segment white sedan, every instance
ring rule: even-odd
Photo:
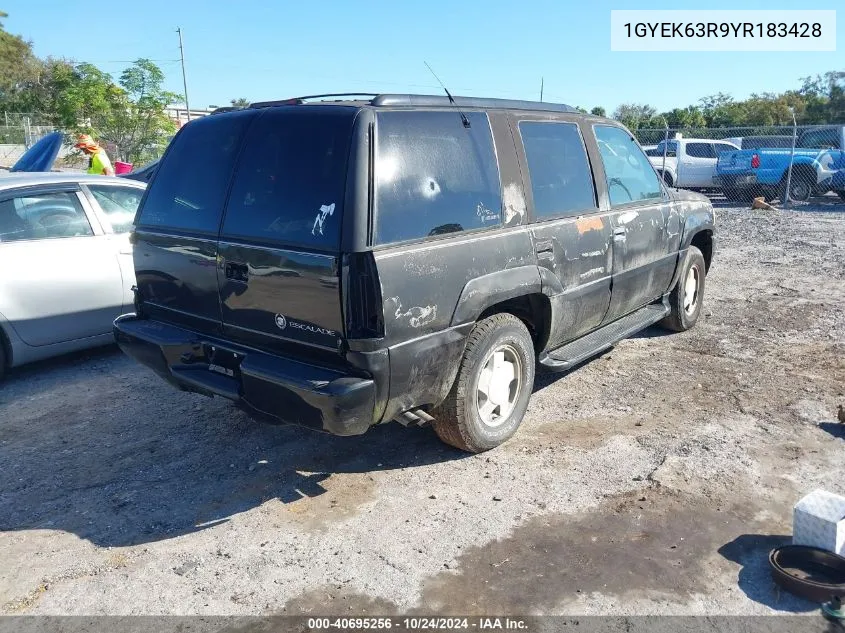
[[[135,281],[129,233],[146,184],[128,179],[70,173],[14,173],[0,178],[0,377],[7,368],[68,352],[113,342],[112,323],[117,316],[133,309],[132,287]]]

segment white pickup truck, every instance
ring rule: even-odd
[[[717,159],[720,153],[726,151],[738,151],[739,147],[729,142],[707,139],[685,138],[669,139],[667,148],[664,168],[664,146],[666,142],[662,141],[655,147],[646,151],[650,161],[669,186],[689,189],[720,188],[719,183],[715,180]]]

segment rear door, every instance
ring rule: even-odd
[[[140,186],[129,186],[105,182],[101,184],[87,184],[82,189],[89,194],[88,198],[97,213],[99,222],[103,227],[108,242],[111,246],[114,256],[119,262],[123,288],[123,296],[122,313],[131,312],[133,304],[132,288],[135,284],[134,263],[132,257],[132,248],[130,242],[130,233],[137,210],[144,193],[144,188]]]
[[[560,294],[552,295],[553,319],[548,347],[552,348],[598,327],[602,322],[610,303],[612,266],[611,211],[599,209],[587,148],[576,120],[549,120],[541,115],[514,115],[515,130],[522,142],[519,151],[525,162],[532,223],[531,230],[539,266],[548,269],[560,282]]]
[[[196,331],[218,334],[222,331],[217,273],[217,244],[219,228],[227,193],[245,132],[258,112],[248,111],[205,117],[185,125],[171,143],[142,202],[133,239],[133,257],[138,289],[150,318],[185,326]]]
[[[122,305],[121,273],[110,244],[75,184],[2,192],[0,198],[0,310],[9,321],[17,334],[27,344],[33,346],[48,345],[110,333],[112,321],[119,315]]]
[[[685,144],[683,154],[679,159],[678,174],[678,185],[682,187],[712,187],[716,164],[716,156],[712,143],[692,141]]]
[[[344,333],[339,280],[339,251],[349,153],[356,108],[317,105],[269,108],[262,112],[247,134],[242,155],[233,182],[220,234],[218,278],[222,321],[226,338],[271,351],[302,351],[302,346],[338,351]]]

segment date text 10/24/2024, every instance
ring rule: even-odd
[[[308,618],[307,625],[309,630],[407,630],[411,631],[428,630],[502,630],[527,631],[528,625],[525,620],[516,618],[482,617],[472,618],[450,617],[408,617],[402,618],[380,617],[364,617],[328,618]]]

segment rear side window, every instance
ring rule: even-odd
[[[585,148],[577,124],[571,123],[521,121],[518,126],[525,150],[534,202],[534,212],[536,217],[547,217],[562,216],[596,208],[596,202],[592,176]]]
[[[108,219],[114,233],[124,233],[130,231],[135,217],[136,212],[143,194],[143,190],[138,188],[112,186],[88,185],[89,189]]]
[[[208,116],[186,125],[174,139],[157,171],[141,209],[138,224],[142,226],[170,228],[217,234],[226,194],[242,137],[255,112],[233,114]]]
[[[686,148],[687,155],[694,158],[716,158],[711,144],[707,143],[689,143]]]
[[[479,112],[464,113],[472,127],[464,127],[458,112],[452,110],[440,112],[379,112],[376,171],[376,210],[375,243],[382,244],[412,240],[443,234],[499,226],[502,218],[500,182],[490,126],[486,114]]]
[[[222,231],[225,236],[335,249],[339,244],[342,212],[349,152],[355,109],[342,107],[325,107],[313,108],[296,106],[292,108],[268,109],[254,124],[248,133],[229,199]]]

